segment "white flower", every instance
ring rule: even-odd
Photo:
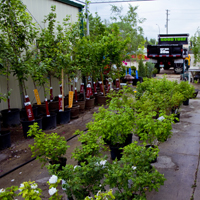
[[[19,190],[21,193],[22,189],[20,189],[24,187],[24,186],[23,182],[22,184],[20,184]]]
[[[37,188],[37,184],[35,183],[36,184],[32,184],[31,187],[32,189],[36,189]]]
[[[35,193],[39,193],[39,191],[35,190],[34,191]]]
[[[66,182],[65,180],[62,180],[62,185],[67,183]],[[63,190],[67,190],[66,189],[62,187]]]
[[[50,189],[48,190],[50,191],[48,191],[50,195],[54,195],[57,191],[57,189],[53,187]]]
[[[99,190],[97,194],[97,196],[99,196],[101,192],[101,190]]]
[[[1,190],[0,188],[0,193],[6,192],[4,191],[6,190],[2,188]]]
[[[53,176],[49,179],[49,183],[51,183],[52,184],[57,182],[58,178],[56,175],[51,175]]]
[[[99,162],[101,163],[99,164],[104,166],[106,164],[107,160],[102,160]]]
[[[74,171],[77,167],[81,167],[79,165],[75,165],[74,167]]]
[[[158,118],[159,121],[163,121],[161,120],[166,119],[162,116]]]
[[[134,171],[137,167],[136,166],[132,166],[132,168]]]

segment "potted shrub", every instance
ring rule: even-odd
[[[66,162],[67,159],[64,157],[63,156],[66,152],[66,151],[69,147],[64,137],[59,136],[57,133],[46,134],[43,132],[42,131],[37,124],[37,123],[32,124],[34,125],[30,125],[30,128],[28,132],[28,136],[34,136],[34,144],[30,146],[32,153],[32,157],[36,156],[36,160],[37,159],[42,163],[42,167],[48,162],[50,162],[50,164],[60,164],[60,168],[62,169],[62,166],[65,166]]]
[[[124,147],[123,155],[120,161],[116,161],[112,163],[113,164],[108,163],[108,167],[107,174],[105,174],[105,179],[104,181],[107,186],[108,184],[110,189],[115,189],[113,193],[116,199],[133,199],[134,197],[137,199],[146,199],[146,191],[152,191],[154,188],[157,192],[160,185],[163,185],[165,180],[164,175],[160,174],[154,167],[150,165],[150,161],[153,160],[158,153],[158,149],[153,150],[153,154],[150,149],[146,149],[145,146],[139,146],[136,142]],[[139,196],[135,195],[138,194]]]
[[[103,158],[95,157],[96,156],[88,158],[87,159],[88,164],[87,165],[83,162],[81,166],[75,166],[68,164],[64,167],[62,171],[57,172],[58,177],[62,179],[65,182],[62,186],[68,197],[68,199],[83,199],[87,196],[92,196],[90,195],[95,194],[100,190],[106,190],[104,189],[105,185],[102,182],[104,175],[107,171],[107,166],[106,157]],[[55,166],[48,167],[52,173],[56,172],[55,171]]]

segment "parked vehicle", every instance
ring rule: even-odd
[[[147,45],[147,57],[150,58],[152,63],[155,63],[155,68],[159,69],[158,70],[158,74],[160,72],[160,68],[165,68],[163,69],[167,70],[172,67],[174,68],[174,72],[177,73],[182,73],[183,71],[183,67],[185,60],[186,57],[188,57],[188,46],[187,48],[189,34],[159,34],[158,37],[158,45]]]

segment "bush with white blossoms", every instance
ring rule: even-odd
[[[18,187],[17,186],[13,186],[5,189],[4,188],[0,189],[0,199],[3,200],[10,200],[15,199],[13,198],[17,196],[17,194],[15,193],[18,189]]]
[[[34,182],[29,181],[27,182],[22,182],[24,183],[20,184],[19,191],[20,191],[19,196],[21,196],[25,199],[30,200],[38,200],[42,199],[40,198],[42,190],[39,187],[38,189],[38,185],[33,181]]]

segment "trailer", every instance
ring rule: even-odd
[[[147,45],[147,57],[150,58],[150,61],[155,64],[155,68],[157,68],[159,74],[161,68],[163,68],[167,70],[172,67],[174,68],[174,72],[177,73],[183,73],[183,69],[185,58],[188,57],[188,40],[189,34],[159,34],[158,37],[158,45]]]

